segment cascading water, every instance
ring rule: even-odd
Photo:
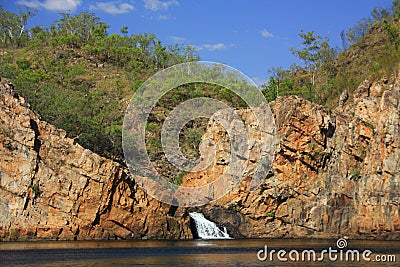
[[[227,232],[226,228],[225,227],[223,231],[217,227],[217,225],[213,222],[206,219],[202,213],[194,212],[191,213],[189,213],[190,217],[194,220],[196,228],[199,238],[204,239],[232,239]]]

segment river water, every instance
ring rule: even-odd
[[[131,266],[291,266],[295,264],[301,266],[400,266],[400,241],[371,241],[347,240],[347,247],[342,249],[344,254],[346,249],[359,250],[360,254],[360,260],[346,261],[344,256],[341,262],[336,240],[264,239],[246,240],[194,240],[180,241],[160,240],[153,241],[149,240],[141,241],[75,241],[65,242],[61,241],[49,242],[0,242],[0,266]],[[333,261],[325,254],[322,261],[315,261],[307,259],[302,260],[300,256],[296,259],[296,253],[292,253],[292,259],[300,261],[295,263],[288,256],[291,250],[299,251],[299,256],[305,250],[314,250],[317,255],[317,260],[323,249],[328,251],[329,247],[338,251],[337,260]],[[272,262],[268,257],[264,259],[266,246],[267,246],[267,256],[273,250],[285,250],[287,262],[279,260],[276,253],[272,256]],[[367,256],[370,261],[365,261],[361,256],[364,250],[369,250],[373,252]],[[376,255],[387,262],[376,262]],[[257,258],[257,252],[261,259]]]

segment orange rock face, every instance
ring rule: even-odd
[[[188,213],[192,210],[201,211],[210,219],[222,226],[234,237],[295,237],[336,238],[344,235],[353,238],[400,239],[399,203],[400,199],[400,179],[399,120],[400,83],[399,80],[387,81],[371,83],[366,81],[354,92],[353,99],[332,112],[298,97],[281,97],[271,104],[275,118],[277,143],[270,173],[264,177],[260,186],[253,191],[249,190],[251,178],[258,163],[259,153],[257,140],[263,139],[249,110],[238,111],[238,115],[244,120],[249,134],[255,141],[251,143],[249,157],[244,160],[245,169],[242,183],[228,194],[216,201],[203,207],[192,208],[174,207],[161,203],[148,195],[135,183],[135,178],[119,164],[83,148],[67,137],[65,132],[39,119],[24,100],[12,93],[12,87],[5,81],[0,82],[0,240],[56,239],[61,240],[132,238],[167,238],[180,239],[193,238]],[[210,166],[200,172],[188,174],[184,179],[184,186],[197,186],[214,181],[227,170],[234,170],[235,166],[230,166],[230,151],[229,138],[221,125],[211,120],[203,140],[213,140],[213,146],[203,146],[201,153],[203,160],[200,165],[211,162]],[[260,129],[266,133],[272,129]]]
[[[276,126],[278,142],[272,167],[273,171],[263,182],[257,190],[250,192],[246,189],[246,177],[240,186],[224,197],[215,202],[199,209],[211,219],[218,222],[239,237],[299,237],[336,238],[344,235],[355,238],[400,239],[399,205],[400,197],[399,103],[400,99],[400,87],[398,80],[391,83],[383,82],[370,83],[366,81],[354,93],[354,101],[331,111],[295,96],[278,98],[272,105]],[[214,136],[215,145],[218,149],[217,156],[207,172],[190,174],[186,178],[185,184],[200,184],[204,181],[215,180],[229,163],[229,138],[217,123],[211,122],[206,137]],[[246,174],[251,175],[257,165],[248,160]],[[241,114],[247,125],[255,122]],[[252,131],[247,129],[251,136]]]
[[[1,81],[0,87],[0,240],[19,240],[42,239],[64,240],[97,239],[164,238],[182,239],[193,238],[189,226],[189,218],[183,209],[173,210],[149,196],[138,187],[130,173],[117,163],[102,157],[76,144],[66,136],[65,132],[41,120],[29,107],[24,100],[11,92],[12,88],[6,81]]]

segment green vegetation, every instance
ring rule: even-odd
[[[183,47],[177,45],[165,46],[152,34],[147,33],[128,36],[128,27],[121,29],[122,35],[107,33],[108,26],[93,14],[81,13],[75,16],[64,14],[48,28],[37,26],[26,30],[26,23],[37,12],[29,8],[20,9],[18,14],[5,11],[0,5],[0,48],[3,54],[0,58],[0,76],[11,79],[17,90],[45,120],[67,131],[68,135],[83,146],[109,158],[122,162],[123,156],[121,145],[122,122],[125,110],[135,90],[150,76],[159,70],[181,62],[199,60],[191,46]]]
[[[354,181],[358,181],[360,178],[360,172],[358,168],[356,166],[351,172],[349,178],[350,180]]]
[[[183,181],[183,177],[187,174],[189,173],[185,171],[181,171],[178,175],[173,182],[174,183],[178,185],[181,185]]]
[[[0,6],[0,48],[3,55],[0,59],[0,76],[11,79],[17,90],[45,120],[65,130],[70,137],[83,146],[101,155],[118,161],[124,164],[122,146],[122,123],[125,111],[134,92],[152,75],[158,71],[179,63],[200,60],[191,46],[170,45],[166,46],[153,34],[146,33],[130,35],[127,25],[121,28],[121,34],[108,34],[107,30],[109,26],[93,14],[83,13],[73,16],[64,12],[48,29],[38,26],[26,30],[29,19],[37,13],[30,8],[20,9],[18,14],[7,12]],[[174,107],[191,98],[204,96],[219,99],[236,108],[246,106],[240,98],[225,88],[207,84],[189,84],[175,89],[164,96],[151,113],[147,124],[146,144],[150,158],[165,176],[174,182],[180,184],[184,174],[168,163],[162,151],[161,138],[161,128],[166,116]],[[199,157],[198,148],[208,121],[200,118],[186,124],[180,135],[181,152],[188,158],[195,159]]]
[[[101,155],[118,161],[124,164],[121,140],[123,118],[130,99],[136,90],[152,75],[158,71],[179,63],[194,61],[200,59],[192,46],[165,45],[153,34],[146,33],[129,35],[128,26],[121,27],[120,34],[109,34],[107,31],[110,26],[91,13],[82,13],[75,15],[64,13],[47,28],[39,26],[26,29],[30,18],[36,15],[36,11],[30,8],[22,8],[16,13],[6,11],[0,5],[0,76],[11,79],[16,89],[45,120],[67,131],[68,136],[83,146]],[[352,28],[341,32],[342,50],[330,46],[328,38],[319,35],[312,31],[300,33],[302,48],[290,50],[302,62],[302,66],[294,64],[287,70],[280,67],[271,68],[269,82],[262,86],[262,91],[269,102],[281,95],[298,95],[316,103],[332,108],[337,105],[340,94],[346,89],[351,95],[361,81],[368,77],[374,79],[392,74],[398,67],[400,59],[400,7],[399,0],[394,0],[390,9],[374,9],[369,17],[362,20]],[[170,164],[163,153],[161,143],[161,126],[172,109],[186,100],[196,97],[211,97],[222,101],[234,108],[242,108],[247,106],[237,95],[222,87],[208,84],[195,83],[178,87],[168,93],[159,101],[150,114],[148,121],[146,135],[146,144],[150,158],[158,170],[176,184],[180,184],[185,174]],[[199,157],[199,145],[207,124],[207,119],[200,118],[188,122],[180,133],[180,147],[186,158],[195,159]],[[242,90],[249,88],[235,84]]]
[[[367,121],[363,121],[364,125],[369,128],[373,131],[374,131],[375,127],[373,124]]]
[[[9,232],[9,237],[10,241],[15,241],[17,240],[19,236],[19,232],[18,232],[14,229],[10,229]]]
[[[33,196],[34,199],[40,196],[41,192],[39,187],[39,183],[35,183],[37,184],[32,184],[27,187],[30,189],[31,189],[34,195]]]
[[[241,207],[238,203],[229,203],[228,205],[228,209],[235,212],[241,212],[242,208]]]
[[[340,95],[345,89],[351,94],[363,80],[367,78],[376,79],[393,74],[399,66],[400,58],[400,29],[399,25],[400,13],[400,5],[399,0],[394,0],[390,9],[383,9],[375,8],[371,13],[370,17],[361,20],[358,24],[347,31],[342,31],[341,35],[342,41],[342,50],[330,47],[328,39],[316,34],[312,31],[308,32],[302,31],[299,35],[302,41],[302,49],[292,49],[292,53],[298,57],[304,66],[292,65],[287,71],[280,67],[273,68],[269,71],[271,75],[268,82],[262,86],[264,94],[268,101],[273,101],[277,96],[290,95],[297,95],[319,104],[332,108],[338,105]]]
[[[28,7],[25,7],[25,12],[21,7],[18,14],[9,12],[4,10],[0,4],[0,42],[5,46],[15,48],[24,46],[26,43],[28,38],[27,33],[26,26],[30,18],[36,14],[36,11]]]
[[[161,131],[165,120],[173,108],[187,100],[197,97],[205,97],[217,99],[234,108],[242,108],[248,106],[237,95],[217,85],[201,83],[193,83],[184,85],[174,89],[165,94],[160,100],[150,113],[147,121],[146,132],[146,148],[150,158],[158,172],[169,179],[176,184],[181,184],[183,176],[187,173],[180,171],[168,161],[163,151],[161,141]],[[186,123],[179,135],[179,143],[182,154],[188,159],[193,160],[198,159],[200,155],[199,150],[201,139],[205,132],[208,122],[208,118],[196,118]]]

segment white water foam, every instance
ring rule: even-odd
[[[202,213],[195,212],[191,212],[190,214],[189,212],[190,217],[194,220],[199,238],[204,239],[232,239],[227,232],[226,228],[224,226],[224,230],[219,229],[215,223],[206,219]]]

